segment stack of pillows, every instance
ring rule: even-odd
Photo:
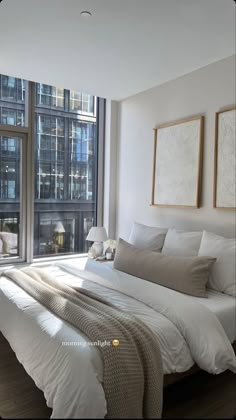
[[[166,229],[146,226],[138,223],[134,223],[129,239],[129,243],[119,238],[114,264],[114,268],[132,275],[193,296],[202,297],[207,297],[206,288],[207,288],[236,297],[236,292],[235,268],[236,244],[235,238],[228,239],[206,231],[200,232],[191,232],[172,229]]]

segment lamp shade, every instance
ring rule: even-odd
[[[98,242],[102,242],[107,240],[107,236],[106,229],[103,227],[92,227],[90,230],[86,239],[88,241]]]
[[[62,223],[63,222],[58,221],[60,222],[57,222],[55,228],[54,227],[54,232],[59,233],[65,233],[65,229]]]

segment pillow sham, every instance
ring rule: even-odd
[[[129,242],[138,248],[146,249],[151,250],[156,252],[160,252],[163,246],[166,234],[168,229],[165,228],[153,227],[148,226],[134,222],[131,233],[129,238]]]
[[[113,268],[126,273],[177,291],[194,296],[201,297],[207,297],[206,292],[206,284],[208,280],[210,269],[216,258],[202,257],[178,257],[168,256],[155,252],[144,249],[139,249],[120,238],[117,246]]]
[[[232,296],[236,296],[236,280],[235,276],[236,272],[235,268],[236,260],[236,238],[228,239],[210,232],[204,231],[201,242],[199,252],[199,256],[209,255],[213,257],[217,257],[216,263],[214,264],[207,287],[212,289]]]
[[[165,239],[164,245],[162,251],[163,255],[178,256],[197,256],[202,236],[202,232],[192,232],[177,230],[174,228],[170,228],[167,233]]]

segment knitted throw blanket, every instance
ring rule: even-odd
[[[162,410],[163,377],[162,362],[159,346],[157,341],[148,327],[130,313],[122,312],[111,303],[103,298],[102,293],[95,293],[80,287],[72,287],[58,282],[43,269],[28,267],[20,270],[14,269],[4,271],[2,275],[9,278],[49,310],[81,331],[93,342],[107,340],[111,345],[99,347],[103,358],[103,386],[107,403],[107,418],[160,418]],[[112,346],[113,339],[119,340],[119,346]]]

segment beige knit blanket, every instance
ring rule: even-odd
[[[146,325],[130,313],[120,311],[114,305],[103,298],[101,293],[95,293],[80,287],[73,287],[60,283],[47,273],[46,269],[28,267],[20,270],[14,269],[5,271],[1,274],[13,281],[44,306],[56,315],[68,322],[86,335],[91,342],[106,340],[111,343],[115,339],[119,339],[120,345],[115,347],[114,345],[99,347],[102,354],[104,370],[103,384],[107,405],[107,417],[120,419],[129,418],[160,418],[162,410],[163,376],[162,361],[159,346],[157,340]]]

